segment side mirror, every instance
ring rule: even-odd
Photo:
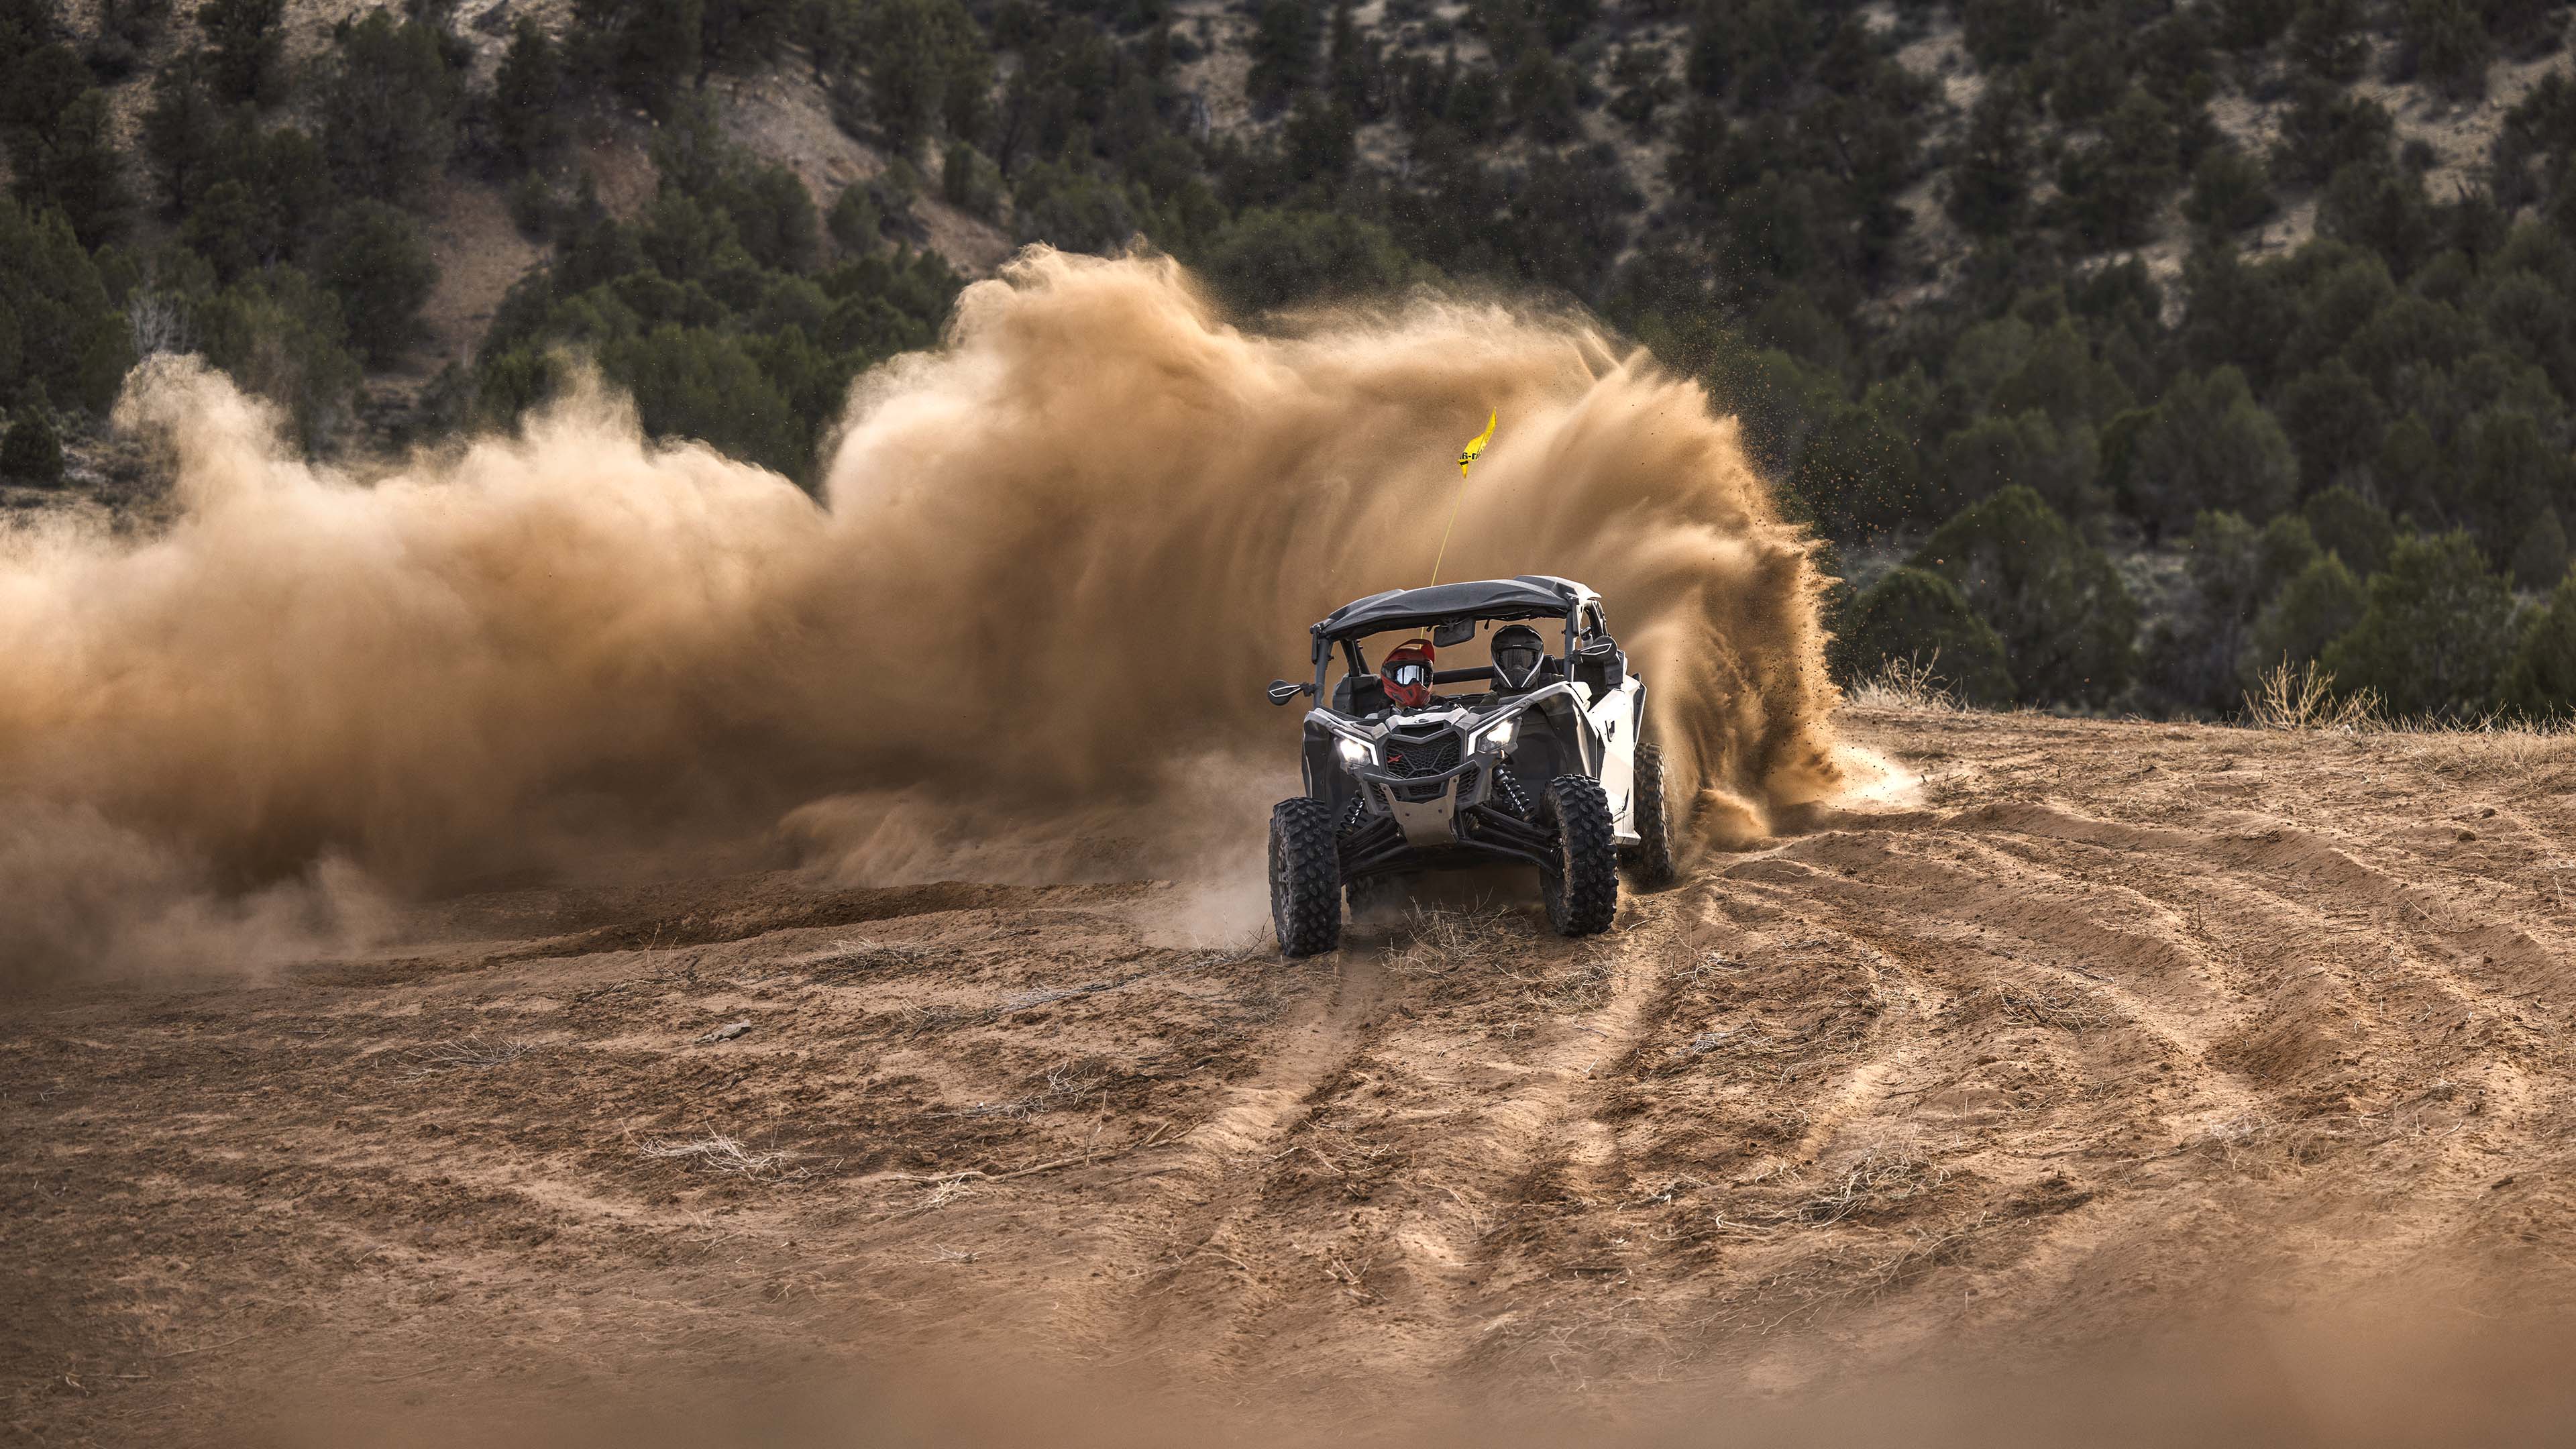
[[[1293,684],[1284,680],[1274,680],[1265,693],[1274,705],[1285,705],[1302,695],[1311,695],[1316,687],[1310,682]]]
[[[1614,639],[1608,634],[1596,635],[1579,646],[1578,651],[1584,658],[1601,659],[1615,657],[1619,651]]]

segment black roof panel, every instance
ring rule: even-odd
[[[1520,619],[1564,615],[1580,604],[1597,601],[1597,595],[1584,585],[1556,576],[1525,575],[1510,579],[1459,582],[1407,590],[1391,590],[1354,601],[1312,626],[1311,632],[1320,638],[1352,637],[1411,626],[1423,626],[1463,615],[1486,619]]]

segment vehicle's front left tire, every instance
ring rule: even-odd
[[[1559,934],[1571,937],[1596,934],[1608,929],[1615,914],[1618,889],[1618,866],[1615,827],[1606,794],[1598,781],[1584,776],[1559,776],[1548,785],[1541,803],[1543,817],[1557,835],[1553,865],[1541,871],[1543,896],[1550,923]]]
[[[1336,949],[1343,926],[1341,881],[1337,838],[1330,806],[1309,796],[1282,801],[1274,808],[1269,839],[1269,879],[1275,936],[1283,956],[1301,957]]]

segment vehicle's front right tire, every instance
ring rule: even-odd
[[[1615,829],[1606,794],[1597,779],[1569,774],[1550,781],[1541,803],[1542,816],[1557,834],[1554,863],[1541,871],[1543,896],[1550,923],[1559,934],[1571,937],[1596,934],[1608,929],[1615,914],[1618,889],[1618,865]]]
[[[1621,850],[1622,863],[1636,875],[1641,885],[1654,890],[1670,885],[1678,876],[1661,752],[1656,744],[1640,744],[1635,754],[1632,821],[1641,843]]]
[[[1343,923],[1338,843],[1330,806],[1309,796],[1284,800],[1274,808],[1269,839],[1269,879],[1275,936],[1283,956],[1298,957],[1330,951],[1338,945]]]

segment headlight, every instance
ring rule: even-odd
[[[1516,735],[1517,717],[1504,720],[1488,728],[1479,738],[1479,747],[1494,750],[1508,749]]]
[[[1345,763],[1354,766],[1369,763],[1371,758],[1370,747],[1358,740],[1345,737],[1338,740],[1338,752]]]

